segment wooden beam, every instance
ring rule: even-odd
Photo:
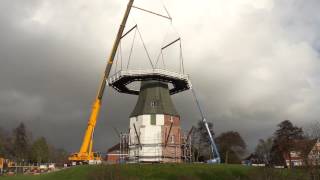
[[[172,119],[170,126],[168,135],[167,135],[164,147],[168,146],[167,145],[170,134],[172,128],[173,122],[173,121]]]
[[[138,144],[139,142],[140,149],[142,149],[142,146],[140,142],[140,138],[137,132],[137,130],[135,124],[133,124],[136,136],[137,136]]]
[[[189,139],[194,128],[194,126],[192,126],[192,127],[188,133],[186,141],[187,143]]]

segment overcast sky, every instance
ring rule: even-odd
[[[287,119],[300,126],[307,126],[311,123],[319,120],[320,88],[320,30],[320,0],[204,0],[200,1],[190,0],[169,0],[163,1],[173,19],[172,24],[164,18],[154,16],[133,9],[128,22],[127,29],[137,23],[152,59],[156,59],[161,46],[178,37],[182,38],[183,53],[186,72],[190,75],[193,84],[204,107],[208,120],[214,123],[215,130],[218,134],[224,131],[232,130],[239,131],[246,141],[251,150],[259,139],[272,135],[278,123]],[[24,122],[35,137],[44,136],[53,144],[71,151],[77,151],[80,146],[92,104],[114,39],[128,0],[0,0],[0,125],[8,131],[20,122]],[[120,94],[107,87],[102,110],[95,133],[95,149],[101,152],[119,141],[112,127],[126,132],[130,123],[128,117],[136,102],[137,96]],[[174,102],[182,118],[181,122],[183,129],[188,130],[200,117],[189,91],[173,96]],[[132,68],[150,68],[140,40],[137,38],[131,59]],[[164,14],[166,13],[160,0],[136,0],[135,5]],[[179,48],[175,44],[165,54],[165,62],[171,65],[172,70],[177,67]],[[133,35],[131,33],[123,42],[123,62],[127,59]]]

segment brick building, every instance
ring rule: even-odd
[[[319,139],[316,139],[312,140],[297,140],[293,142],[292,148],[290,152],[290,157],[289,154],[284,154],[285,165],[286,164],[289,168],[290,166],[290,161],[291,163],[291,167],[301,166],[312,165],[320,165],[320,143]]]
[[[106,161],[108,162],[106,163],[115,164],[120,162],[120,145],[119,143],[115,145],[108,149],[107,154],[105,158],[105,162]]]

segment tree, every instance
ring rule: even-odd
[[[308,129],[307,127],[307,131],[306,135],[311,139],[320,139],[320,123],[319,121],[315,121],[311,123],[310,122]]]
[[[49,158],[49,147],[45,138],[43,137],[41,137],[38,139],[32,144],[31,149],[31,160],[34,162],[41,163],[48,162]]]
[[[28,132],[24,124],[20,123],[14,130],[13,128],[13,133],[8,133],[0,127],[0,157],[4,157],[13,160],[20,161],[25,161],[25,162],[30,160],[34,162],[53,162],[63,164],[67,162],[68,152],[62,149],[57,149],[53,146],[48,144],[45,138],[41,137],[34,141],[30,148],[31,137],[31,133]]]
[[[5,152],[4,141],[4,133],[2,128],[0,126],[0,157],[1,157],[5,156]]]
[[[213,158],[211,152],[210,141],[208,133],[206,129],[202,120],[200,120],[199,122],[198,120],[197,126],[194,130],[192,134],[192,140],[194,156],[196,161],[205,161],[205,160]],[[208,122],[209,130],[210,130],[212,135],[214,135],[213,128],[213,124],[210,122]]]
[[[246,148],[246,144],[238,132],[233,131],[229,131],[221,134],[216,138],[216,141],[219,147],[221,157],[223,162],[228,163],[238,163],[242,160],[240,160],[240,156],[244,153]]]
[[[271,137],[265,140],[263,139],[260,139],[255,149],[255,154],[258,158],[260,162],[264,162],[266,164],[270,164],[271,158],[271,150],[273,143],[273,138]]]
[[[49,159],[50,162],[54,162],[58,164],[62,165],[68,162],[68,158],[69,154],[66,150],[57,148],[54,147],[49,145],[49,150],[50,154]]]
[[[273,163],[275,164],[282,163],[280,164],[285,163],[284,160],[284,156],[285,156],[289,157],[289,162],[291,166],[291,160],[290,149],[292,149],[293,141],[296,140],[300,140],[305,138],[304,135],[302,128],[294,126],[289,120],[285,120],[278,124],[278,129],[275,131],[274,136],[273,145],[271,149],[271,154]]]
[[[17,128],[14,129],[13,134],[13,148],[14,154],[17,160],[24,161],[24,160],[28,160],[29,148],[29,144],[27,135],[26,128],[24,124],[25,123],[20,123]]]
[[[10,158],[14,157],[12,138],[13,137],[9,136],[9,133],[4,130],[1,127],[0,130],[0,156],[7,158]]]

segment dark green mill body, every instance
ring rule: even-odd
[[[179,115],[175,108],[170,96],[168,84],[158,81],[142,81],[141,84],[140,91],[137,103],[133,111],[130,116],[131,117],[142,115],[151,114],[162,114],[174,116],[179,116]]]

